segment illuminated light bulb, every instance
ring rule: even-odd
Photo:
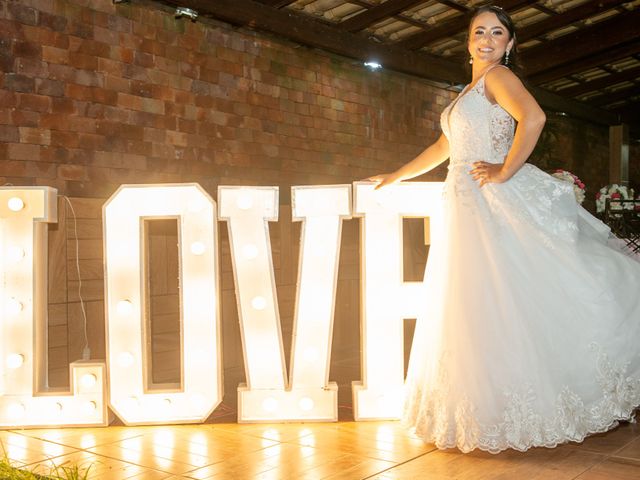
[[[129,300],[122,300],[117,303],[116,310],[119,314],[125,316],[130,315],[133,311],[133,303]]]
[[[86,389],[89,389],[94,387],[97,383],[97,379],[96,375],[92,374],[86,374],[81,377],[80,382],[81,386]]]
[[[23,259],[26,253],[25,253],[24,249],[15,246],[13,247],[8,248],[7,255],[8,258],[11,262],[16,263]]]
[[[266,306],[266,300],[265,298],[260,296],[256,296],[251,300],[251,304],[254,309],[257,310],[263,310]]]
[[[253,206],[253,200],[251,196],[247,193],[241,193],[237,200],[237,206],[242,210],[248,210],[252,208]]]
[[[118,364],[122,367],[129,367],[133,365],[135,360],[133,355],[129,352],[123,352],[119,354],[118,359]]]
[[[268,397],[263,400],[262,405],[263,410],[267,412],[274,412],[276,411],[278,407],[278,403],[276,399],[272,397]]]
[[[203,255],[205,253],[206,249],[205,245],[201,242],[195,242],[191,244],[190,249],[192,254],[199,256],[199,255]]]
[[[97,406],[96,402],[92,401],[88,401],[83,404],[83,410],[86,415],[91,415],[97,410]]]
[[[252,244],[247,244],[249,245],[245,245],[242,249],[242,253],[243,257],[247,260],[252,260],[258,257],[258,250],[256,246]]]
[[[12,197],[8,199],[7,205],[9,209],[15,212],[17,212],[23,209],[25,205],[22,199],[18,197]]]
[[[7,301],[6,308],[8,313],[14,315],[18,314],[19,313],[23,310],[23,304],[14,298],[12,298]]]
[[[308,397],[303,397],[299,400],[298,404],[301,410],[305,411],[309,411],[313,409],[314,405],[314,403],[312,399]]]
[[[22,366],[24,362],[24,357],[23,355],[14,353],[9,355],[8,356],[6,360],[6,364],[8,368],[15,369],[16,369]]]
[[[317,349],[313,347],[309,347],[304,350],[303,355],[304,360],[309,363],[313,363],[317,361],[319,357],[319,354]]]
[[[25,415],[26,409],[24,405],[20,403],[11,403],[7,408],[7,413],[9,417],[10,418],[14,420],[20,419],[21,418]]]

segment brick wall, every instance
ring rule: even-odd
[[[133,4],[112,5],[111,0],[29,0],[18,2],[0,1],[0,26],[2,46],[0,158],[6,159],[0,172],[0,181],[18,184],[48,184],[72,196],[107,197],[121,183],[181,182],[197,181],[213,194],[218,184],[252,183],[282,185],[285,191],[293,184],[349,182],[389,168],[411,157],[437,136],[437,116],[452,95],[418,79],[389,72],[372,73],[353,62],[220,24],[193,23],[158,8]]]

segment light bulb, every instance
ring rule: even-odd
[[[89,389],[94,387],[97,383],[97,379],[96,375],[92,374],[86,374],[81,377],[80,382],[81,386],[86,389]]]
[[[314,405],[314,403],[312,399],[308,397],[303,397],[299,400],[298,404],[301,410],[305,411],[309,411],[313,409]]]
[[[244,258],[248,260],[252,260],[256,258],[258,255],[258,250],[256,246],[252,244],[247,244],[249,245],[245,245],[242,249],[242,254]]]
[[[266,302],[265,298],[260,296],[255,296],[251,301],[251,303],[252,307],[256,310],[263,310],[266,306]]]
[[[206,249],[205,245],[201,242],[195,242],[191,244],[190,249],[192,254],[199,256],[204,254],[206,250]]]
[[[20,354],[14,353],[7,356],[6,363],[7,367],[11,369],[16,369],[22,366],[24,362],[24,356]]]
[[[13,211],[17,212],[23,209],[25,205],[22,199],[18,197],[10,197],[7,203],[8,208]]]
[[[116,306],[116,310],[119,315],[125,316],[130,315],[133,311],[133,303],[129,300],[125,299],[118,302]]]
[[[118,364],[122,367],[129,367],[133,365],[134,361],[134,356],[129,352],[123,352],[119,354],[118,359]]]
[[[262,405],[263,410],[267,412],[274,412],[276,411],[278,407],[278,403],[276,399],[272,397],[268,397],[263,400]]]

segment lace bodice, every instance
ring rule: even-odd
[[[441,125],[450,145],[450,165],[466,164],[481,160],[493,163],[499,163],[503,161],[512,144],[515,128],[515,120],[500,105],[491,103],[485,95],[485,73],[471,89],[466,89],[450,104],[446,107],[441,116]]]

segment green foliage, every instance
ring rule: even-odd
[[[15,467],[7,456],[5,451],[4,458],[0,458],[0,480],[87,480],[88,478],[90,467],[86,469],[73,465],[63,464],[58,466],[54,465],[48,470],[45,466],[46,474],[38,474],[32,470],[20,469]],[[44,468],[40,465],[40,469]]]

